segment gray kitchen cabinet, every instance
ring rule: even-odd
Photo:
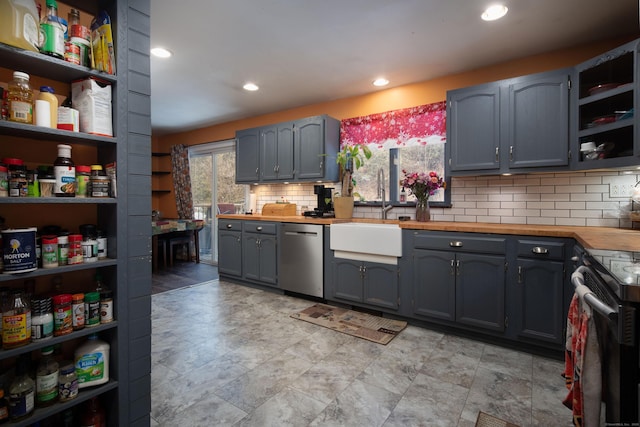
[[[218,271],[221,274],[237,277],[242,277],[242,222],[234,220],[219,220],[218,225]]]
[[[535,170],[569,170],[569,93],[571,69],[564,69],[551,72],[535,74],[447,92],[447,149],[451,175],[488,174]]]
[[[497,82],[455,90],[447,92],[447,145],[449,149],[449,163],[451,173],[469,171],[488,171],[494,172],[500,169],[499,147],[500,143],[500,86]]]
[[[246,280],[252,281],[271,286],[277,286],[277,224],[257,221],[244,221],[243,225],[242,240],[242,277]]]
[[[260,177],[259,173],[260,169],[259,155],[260,139],[260,128],[253,128],[236,132],[236,175],[235,179],[236,183],[254,183],[259,181]]]
[[[398,266],[394,265],[337,258],[332,259],[333,268],[332,283],[328,297],[340,301],[355,302],[396,311],[399,306],[398,283]]]
[[[64,290],[94,291],[93,277],[99,272],[114,294],[114,321],[10,349],[0,349],[0,361],[7,374],[20,356],[37,357],[43,347],[50,345],[60,346],[68,355],[93,332],[110,344],[109,381],[80,391],[77,398],[66,402],[58,402],[45,408],[38,408],[27,418],[6,424],[11,426],[44,425],[61,425],[60,414],[69,411],[79,413],[83,404],[93,396],[98,396],[105,410],[108,426],[141,426],[150,424],[151,394],[150,382],[151,374],[151,149],[149,32],[150,24],[150,1],[105,0],[65,0],[63,4],[80,10],[90,18],[103,9],[108,13],[116,30],[113,34],[117,75],[110,75],[44,55],[0,43],[0,66],[5,77],[16,69],[28,73],[32,80],[64,90],[70,89],[71,81],[96,77],[110,84],[112,96],[111,105],[113,136],[107,137],[0,120],[0,137],[3,141],[3,157],[22,157],[26,164],[51,164],[57,156],[56,144],[70,144],[76,165],[83,155],[102,165],[115,162],[117,175],[117,197],[101,198],[58,197],[36,198],[3,197],[0,201],[0,213],[9,228],[42,227],[55,223],[76,234],[82,222],[89,221],[107,233],[107,258],[96,262],[62,266],[17,274],[0,273],[0,286],[22,290],[26,281],[32,281],[39,294],[59,294],[52,284],[52,279],[61,278]]]
[[[262,181],[283,180],[291,180],[294,176],[294,124],[290,122],[271,126],[265,127],[260,130],[260,168]]]
[[[338,181],[338,168],[335,160],[339,147],[339,132],[340,124],[338,120],[325,115],[321,115],[278,124],[238,131],[236,135],[236,183],[250,183],[263,182],[267,183],[320,181],[333,182]]]
[[[411,262],[413,266],[413,277],[410,315],[416,318],[437,319],[501,333],[505,330],[506,244],[506,238],[498,236],[494,237],[481,235],[475,236],[468,233],[448,233],[415,231],[413,235],[413,244],[411,252]]]
[[[637,124],[637,117],[634,113],[637,100],[638,73],[640,41],[634,40],[576,66],[577,89],[572,95],[572,118],[573,132],[572,145],[574,169],[582,170],[586,169],[637,166],[640,155],[639,132]],[[589,145],[595,150],[580,150]]]
[[[566,260],[569,243],[561,239],[546,239],[521,237],[516,239],[517,257],[510,281],[510,292],[513,296],[509,304],[513,312],[510,317],[516,330],[517,339],[527,342],[544,342],[555,344],[560,347],[564,340],[565,311],[564,296],[567,278],[566,271]]]

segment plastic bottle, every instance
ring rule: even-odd
[[[107,343],[98,339],[97,334],[93,334],[89,336],[87,341],[75,350],[75,369],[78,380],[78,385],[80,389],[91,386],[103,384],[109,381],[109,353],[110,345]]]
[[[23,72],[15,71],[13,74],[13,80],[8,85],[9,92],[8,97],[9,119],[11,121],[29,124],[33,124],[33,93],[29,84],[29,75]]]
[[[42,357],[37,368],[36,377],[36,405],[39,407],[45,407],[54,404],[58,398],[58,386],[59,366],[58,362],[54,359],[53,354],[54,349],[53,346],[46,346],[41,351]]]
[[[53,337],[54,325],[54,321],[52,301],[51,297],[35,298],[31,300],[32,308],[32,319],[31,336],[33,342],[45,339],[49,339]]]
[[[35,384],[28,374],[30,358],[30,354],[24,354],[17,360],[16,374],[9,388],[9,404],[10,420],[15,421],[28,417],[33,413],[35,405]]]
[[[82,330],[85,326],[85,314],[84,293],[77,293],[72,295],[72,310],[73,314],[72,323],[73,330]]]
[[[49,86],[40,86],[40,92],[38,96],[38,100],[42,100],[47,101],[50,105],[50,127],[56,129],[58,121],[58,100],[54,93],[54,89]]]
[[[58,266],[64,266],[69,264],[69,232],[61,232],[58,236]]]
[[[85,327],[94,327],[100,324],[100,292],[89,292],[84,295],[85,313]]]
[[[74,363],[70,361],[61,363],[59,378],[58,376],[58,384],[59,398],[60,402],[70,401],[78,396],[78,385]]]
[[[77,165],[76,168],[76,180],[77,186],[76,193],[76,197],[87,197],[90,193],[90,178],[91,170],[89,166],[85,165]]]
[[[43,38],[42,43],[40,47],[40,51],[45,54],[53,56],[61,59],[64,58],[65,47],[64,44],[64,34],[65,30],[58,16],[56,0],[46,0],[46,10],[40,24],[41,33]]]
[[[38,12],[35,1],[8,0],[0,1],[0,42],[35,52],[38,52],[39,39]]]
[[[54,163],[54,173],[56,181],[54,192],[55,196],[60,197],[75,197],[76,187],[75,166],[71,158],[71,145],[60,144],[57,146],[58,150],[58,156]]]
[[[2,343],[3,349],[15,348],[27,344],[31,342],[31,312],[30,307],[20,290],[14,290],[3,310],[2,317]]]

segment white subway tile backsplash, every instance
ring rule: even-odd
[[[541,210],[540,212],[540,216],[544,217],[548,217],[563,218],[570,217],[570,210],[564,210],[555,209],[551,210]]]
[[[586,226],[586,220],[583,218],[557,218],[554,225],[575,226]]]

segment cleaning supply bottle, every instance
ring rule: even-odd
[[[88,337],[86,342],[78,347],[75,351],[75,368],[78,381],[78,387],[81,389],[87,387],[103,384],[109,381],[109,355],[110,345],[103,341],[99,340],[97,334],[93,334]]]

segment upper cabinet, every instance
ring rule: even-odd
[[[339,134],[340,122],[333,118],[323,115],[262,127],[237,131],[236,136],[236,183],[265,183],[319,181],[334,182],[338,180],[338,169],[334,159],[339,148]]]
[[[569,166],[569,88],[571,70],[565,69],[495,82],[447,92],[447,133],[450,170],[452,175],[509,173],[544,167],[551,170]]]
[[[577,87],[572,100],[574,107],[574,134],[572,151],[576,153],[573,166],[577,169],[586,169],[637,165],[640,150],[636,142],[638,137],[637,120],[634,114],[635,101],[638,97],[638,39],[577,66]]]

